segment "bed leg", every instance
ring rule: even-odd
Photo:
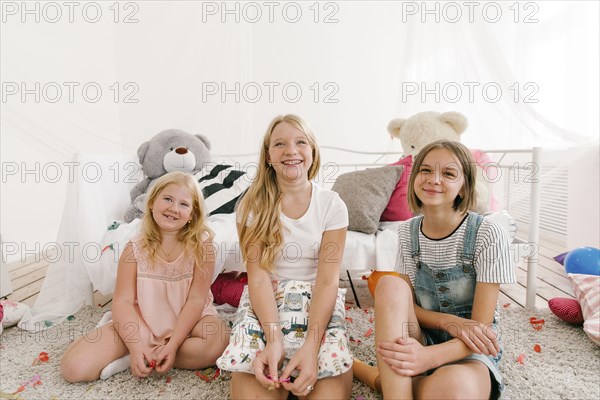
[[[355,290],[352,280],[349,270],[346,270],[350,285],[356,302],[357,307],[360,308],[361,308],[356,291]]]

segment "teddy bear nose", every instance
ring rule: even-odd
[[[188,152],[187,148],[183,147],[180,147],[175,150],[175,151],[177,154],[181,154],[182,155],[187,153]]]

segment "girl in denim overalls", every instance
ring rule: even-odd
[[[515,282],[507,235],[501,227],[468,210],[474,205],[475,165],[467,148],[457,142],[437,141],[425,147],[416,157],[409,183],[409,204],[413,212],[421,215],[403,223],[399,228],[400,248],[397,267],[402,279],[390,276],[382,277],[375,291],[375,320],[379,382],[385,398],[498,398],[504,386],[497,366],[503,353],[497,326],[499,284]]]

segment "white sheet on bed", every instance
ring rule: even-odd
[[[381,223],[380,228],[375,234],[371,235],[359,232],[348,231],[344,255],[342,263],[342,269],[357,269],[361,270],[370,269],[384,271],[389,271],[394,269],[398,250],[397,223]]]

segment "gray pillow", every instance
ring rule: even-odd
[[[384,167],[367,169],[343,174],[338,177],[332,188],[333,191],[337,192],[345,203],[348,209],[349,219],[349,230],[363,232],[367,234],[372,234],[377,231],[381,215],[385,209],[396,186],[403,172],[403,166],[386,166]]]

